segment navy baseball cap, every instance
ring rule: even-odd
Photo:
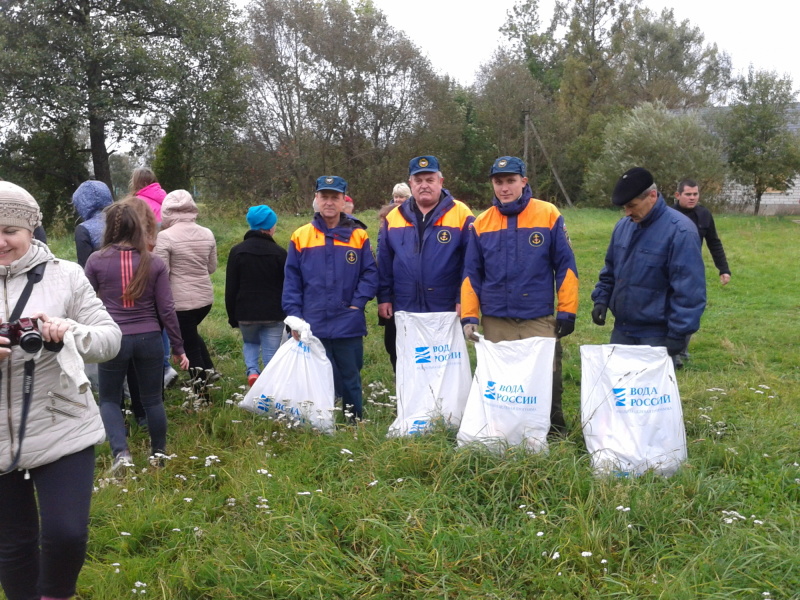
[[[504,156],[495,160],[491,168],[489,176],[491,177],[497,174],[517,174],[525,178],[526,171],[526,167],[523,161],[517,157],[509,156]]]
[[[409,164],[409,177],[417,173],[426,172],[438,172],[441,170],[437,158],[433,156],[419,156],[411,160]]]
[[[646,190],[653,185],[654,181],[653,175],[647,170],[641,167],[634,167],[623,174],[617,182],[612,193],[612,203],[617,206],[622,206],[641,195]]]
[[[316,191],[329,190],[345,194],[347,187],[347,183],[343,178],[336,176],[321,176],[316,181]]]

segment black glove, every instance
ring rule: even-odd
[[[686,342],[685,338],[677,338],[667,337],[665,343],[667,350],[669,356],[674,356],[680,354],[686,346]]]
[[[594,323],[599,326],[604,326],[606,321],[607,305],[599,303],[595,304],[591,314]]]
[[[556,337],[560,339],[561,338],[569,335],[574,332],[575,324],[574,320],[570,319],[556,319]]]

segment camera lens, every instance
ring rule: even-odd
[[[33,354],[39,351],[43,345],[43,340],[41,334],[37,331],[30,331],[25,333],[20,337],[19,344],[20,348],[27,353]]]

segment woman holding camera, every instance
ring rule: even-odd
[[[99,391],[100,409],[114,458],[111,473],[132,465],[121,408],[123,382],[130,366],[135,369],[141,403],[145,411],[151,443],[151,465],[160,466],[166,453],[167,420],[163,402],[163,351],[160,340],[162,323],[168,333],[175,359],[185,371],[190,364],[184,352],[166,267],[161,259],[148,250],[148,244],[156,228],[154,216],[145,203],[137,197],[129,197],[111,205],[106,211],[106,224],[102,248],[91,255],[86,265],[86,275],[123,333],[119,354],[99,366]]]
[[[41,214],[34,198],[21,187],[0,181],[0,298],[4,337],[0,335],[0,582],[8,600],[63,600],[74,595],[78,575],[85,559],[95,462],[93,446],[105,440],[103,423],[83,371],[83,360],[100,363],[116,355],[122,334],[95,294],[79,265],[55,258],[46,245],[33,239],[32,232],[40,223]]]

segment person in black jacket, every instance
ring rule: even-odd
[[[718,236],[712,214],[707,208],[699,204],[699,187],[696,181],[688,178],[680,182],[676,191],[674,209],[687,216],[697,227],[701,244],[705,240],[719,274],[721,285],[725,285],[731,280],[731,273],[722,243]],[[689,357],[688,347],[691,339],[691,334],[686,339],[685,346],[676,359],[676,366],[681,367]]]
[[[231,249],[228,260],[226,274],[225,301],[229,324],[241,330],[243,341],[243,352],[248,383],[251,387],[260,373],[259,354],[265,367],[280,346],[284,330],[283,320],[286,316],[281,305],[287,251],[276,243],[273,237],[277,222],[277,215],[269,206],[261,205],[249,208],[246,219],[250,227],[243,241]]]
[[[699,187],[696,181],[689,179],[684,179],[679,184],[675,196],[675,205],[672,207],[690,218],[697,227],[701,243],[705,240],[715,265],[719,272],[721,285],[726,285],[730,280],[731,274],[722,243],[718,236],[712,214],[706,207],[699,205]]]

